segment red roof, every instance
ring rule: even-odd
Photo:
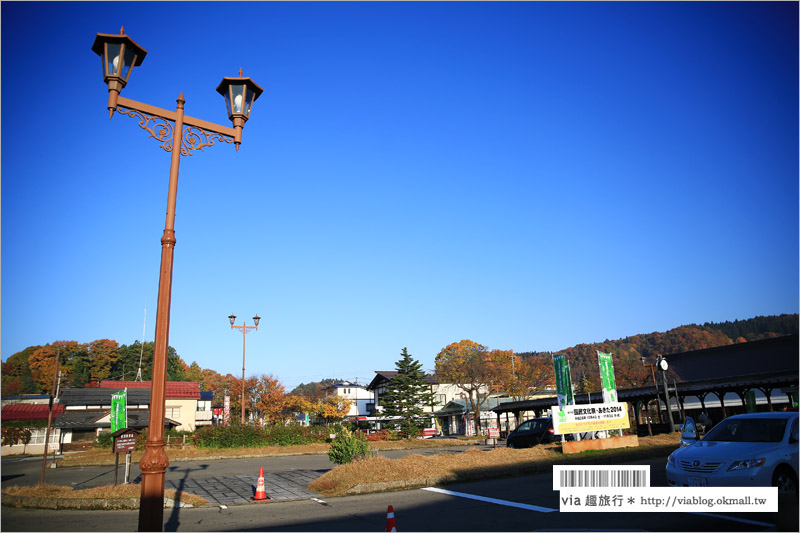
[[[186,382],[166,381],[166,391],[165,396],[169,399],[200,399],[200,391],[198,382]],[[115,389],[134,388],[151,388],[151,381],[121,381],[105,380],[100,383],[100,388],[111,388]]]
[[[10,404],[3,407],[0,415],[3,421],[22,420],[26,421],[31,420],[47,420],[49,412],[49,404]],[[64,405],[54,404],[53,409],[53,419],[64,411]]]

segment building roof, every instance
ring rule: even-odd
[[[168,399],[200,399],[200,391],[198,382],[189,382],[167,381],[165,396]],[[151,389],[151,381],[123,381],[105,380],[100,382],[100,388],[121,390],[126,388],[131,389]]]
[[[62,390],[58,400],[60,404],[66,406],[72,406],[76,405],[83,406],[94,405],[107,406],[111,406],[111,398],[114,393],[118,392],[118,389],[100,388],[67,388]],[[128,405],[136,404],[149,405],[150,399],[150,389],[133,389],[127,391],[127,401]]]
[[[213,401],[214,397],[214,395],[213,391],[201,391],[200,394],[200,399],[204,401]]]
[[[666,373],[672,391],[672,381],[680,397],[704,395],[711,392],[717,394],[729,392],[743,393],[747,390],[754,388],[777,390],[784,388],[798,388],[798,334],[780,337],[675,354],[667,356],[669,367]],[[511,402],[491,409],[497,413],[544,409],[557,404],[557,397]],[[651,386],[617,390],[619,401],[626,402],[646,401],[656,397],[656,388]],[[575,393],[576,404],[593,403],[602,403],[601,392]],[[657,379],[661,388],[661,378]]]
[[[375,371],[376,375],[366,388],[368,390],[375,390],[379,386],[386,382],[390,381],[399,373],[396,371]],[[439,384],[438,380],[432,374],[424,374],[424,380],[431,384]]]
[[[110,422],[97,422],[109,415],[109,410],[103,411],[66,411],[59,415],[54,424],[54,427],[58,428],[74,430],[91,430],[99,428],[110,428]],[[127,413],[128,428],[133,429],[143,429],[149,426],[149,410],[129,410]],[[179,425],[179,423],[165,417],[165,427]]]
[[[25,421],[34,420],[47,420],[49,415],[50,410],[48,404],[11,404],[3,407],[0,417],[4,421],[17,421],[21,420]],[[53,416],[55,417],[65,410],[62,405],[54,404],[53,409]]]

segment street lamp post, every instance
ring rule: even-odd
[[[168,345],[172,279],[175,238],[174,225],[180,157],[193,155],[193,151],[214,145],[216,141],[234,144],[238,152],[243,127],[249,116],[253,103],[264,90],[249,78],[240,76],[233,78],[225,77],[216,89],[225,99],[229,118],[233,124],[232,128],[184,115],[184,98],[182,92],[178,98],[176,111],[171,111],[122,97],[120,93],[129,81],[133,68],[142,64],[147,52],[124,33],[124,27],[119,35],[98,33],[91,49],[101,57],[104,81],[108,87],[108,103],[109,117],[113,118],[114,112],[137,119],[140,127],[161,143],[160,147],[171,154],[166,221],[161,242],[162,246],[159,282],[149,420],[149,430],[145,453],[140,462],[142,474],[139,526],[139,531],[163,531],[163,503],[165,472],[169,462],[164,450],[163,432],[165,409],[166,366]]]
[[[658,355],[655,363],[646,363],[645,358],[641,357],[642,365],[650,368],[653,381],[657,397],[659,393],[657,384],[654,372],[657,367],[660,371],[661,369],[664,388],[664,392],[666,400],[666,410],[669,429],[671,434],[675,430],[673,417],[672,417],[670,401],[667,382],[665,373],[668,367],[667,361],[665,357]]]
[[[260,318],[257,314],[253,317],[254,326],[247,326],[245,321],[242,326],[238,326],[234,325],[236,315],[232,314],[228,316],[231,325],[231,329],[241,329],[243,336],[243,357],[242,380],[241,405],[241,422],[243,426],[245,422],[245,336],[249,330],[253,329],[257,330]]]

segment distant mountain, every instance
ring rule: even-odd
[[[728,321],[720,323],[709,322],[702,325],[695,324],[680,326],[669,331],[635,335],[621,339],[589,344],[581,344],[555,352],[566,354],[570,364],[573,383],[581,390],[585,387],[596,390],[592,385],[595,381],[599,384],[599,375],[596,351],[614,354],[615,368],[620,370],[618,378],[630,376],[630,383],[625,384],[633,387],[643,374],[645,379],[650,374],[637,372],[641,367],[640,358],[644,357],[651,361],[658,355],[667,355],[702,349],[789,335],[798,334],[799,327],[798,314],[783,314],[778,316],[761,316],[745,320]],[[523,357],[550,357],[552,352],[522,352],[517,354]]]

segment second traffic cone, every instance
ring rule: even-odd
[[[387,511],[386,532],[397,532],[394,514],[394,510],[392,505],[389,505]]]
[[[255,496],[250,499],[254,501],[265,501],[270,500],[265,491],[265,487],[263,473],[263,467],[260,467]]]

